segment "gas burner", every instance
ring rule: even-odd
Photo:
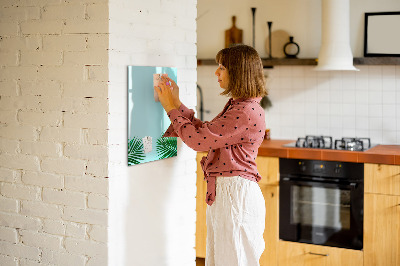
[[[313,148],[318,148],[331,149],[333,148],[333,144],[332,137],[330,136],[316,136],[308,135],[304,138],[298,138],[295,145],[296,147]]]
[[[286,147],[311,148],[328,149],[344,150],[353,151],[365,151],[376,145],[371,145],[370,138],[350,138],[344,137],[340,139],[336,139],[334,143],[331,136],[318,136],[308,135],[305,137],[299,137],[296,142],[291,143],[283,145]]]
[[[342,150],[359,151],[363,151],[372,147],[371,146],[370,138],[341,138],[343,139],[339,139],[335,140],[335,149]]]

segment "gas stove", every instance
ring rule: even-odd
[[[286,147],[308,148],[329,149],[339,150],[358,151],[364,151],[369,149],[372,147],[371,143],[370,138],[344,137],[340,139],[335,139],[334,142],[332,136],[320,136],[308,135],[304,137],[299,137],[296,142],[283,145]]]

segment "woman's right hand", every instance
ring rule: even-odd
[[[179,88],[175,82],[175,81],[171,79],[168,77],[162,77],[162,78],[165,83],[169,82],[173,88],[172,93],[174,105],[175,105],[178,110],[179,106],[180,108],[181,102],[179,98]]]

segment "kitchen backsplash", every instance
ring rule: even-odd
[[[335,138],[348,137],[370,137],[373,144],[400,144],[400,66],[383,66],[357,65],[358,71],[336,71],[318,72],[313,70],[314,66],[276,66],[272,69],[265,69],[270,98],[273,106],[266,113],[266,119],[267,127],[271,129],[271,137],[275,139],[293,139],[306,135],[329,135]],[[198,66],[198,85],[202,88],[204,96],[204,109],[210,113],[204,113],[204,120],[210,120],[220,112],[228,98],[218,95],[221,91],[214,73],[216,66]],[[198,107],[200,98],[198,93]]]

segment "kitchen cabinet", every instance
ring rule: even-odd
[[[364,246],[363,251],[285,241],[279,240],[279,157],[257,156],[256,163],[262,178],[259,184],[265,199],[266,207],[266,214],[264,238],[266,243],[266,248],[260,259],[260,266],[279,265],[297,265],[301,266],[324,265],[346,265],[383,266],[400,265],[400,165],[392,165],[364,163]],[[197,212],[196,235],[196,256],[205,259],[206,249],[206,223],[205,215],[207,206],[205,202],[206,185],[199,161],[208,153],[197,153]]]
[[[363,251],[340,248],[308,244],[284,241],[279,241],[278,265],[281,266],[294,266],[292,265],[301,266],[347,266],[363,265]]]
[[[264,197],[266,206],[266,210],[265,229],[263,237],[265,242],[265,249],[263,253],[260,258],[260,266],[268,266],[277,265],[278,250],[279,230],[278,209],[279,191],[279,187],[277,186],[264,185],[260,184],[260,187]]]
[[[400,265],[400,166],[396,165],[370,164],[365,164],[365,182],[364,211],[364,266],[390,266]]]
[[[365,186],[364,191],[367,193],[373,193],[389,195],[396,195],[400,196],[400,165],[371,164],[364,164],[365,181],[364,179]]]
[[[365,194],[364,229],[364,256],[365,262],[364,266],[392,266],[400,265],[400,196],[373,194]]]
[[[201,258],[205,258],[206,254],[206,237],[207,233],[206,224],[206,207],[207,205],[205,201],[205,196],[207,189],[206,183],[204,180],[204,175],[200,163],[202,157],[208,154],[205,152],[198,152],[196,157],[197,165],[197,179],[196,183],[197,187],[196,200],[196,257]]]
[[[264,266],[277,265],[278,244],[279,236],[279,215],[278,217],[279,209],[279,158],[275,157],[271,157],[257,156],[256,161],[257,167],[262,178],[259,182],[259,185],[264,197],[266,209],[265,228],[264,235],[265,249],[260,258],[260,266]]]
[[[256,159],[257,168],[262,178],[259,182],[260,185],[269,185],[278,186],[279,184],[279,158],[275,157],[271,157],[259,156]]]

